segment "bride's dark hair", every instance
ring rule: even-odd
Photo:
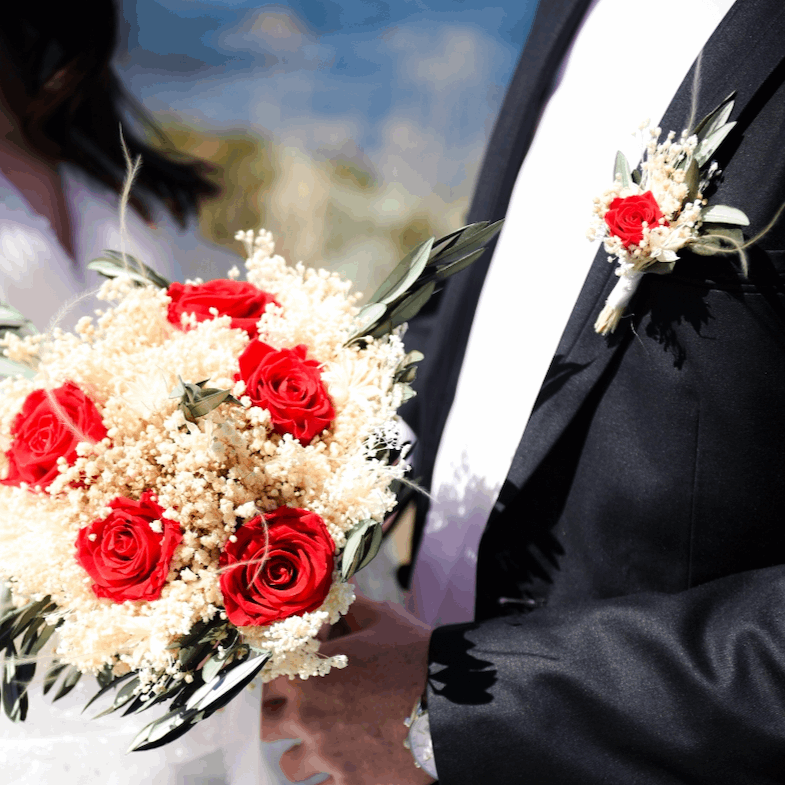
[[[8,110],[13,114],[27,143],[40,155],[51,160],[72,163],[119,193],[122,188],[126,165],[120,138],[120,125],[131,156],[142,155],[143,162],[130,202],[147,220],[152,216],[144,192],[156,195],[183,226],[197,210],[200,199],[220,193],[220,189],[203,175],[211,170],[206,163],[191,159],[178,161],[153,149],[135,136],[122,119],[124,111],[165,142],[166,138],[142,106],[125,90],[111,64],[118,41],[118,18],[114,0],[81,0],[77,3],[16,0],[6,5],[0,25],[0,85]]]

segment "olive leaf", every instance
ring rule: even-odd
[[[389,304],[398,296],[409,288],[416,280],[427,262],[435,238],[429,238],[407,254],[398,264],[369,299],[369,303],[376,303]]]
[[[469,266],[481,256],[482,256],[486,249],[481,249],[472,252],[452,263],[438,268],[435,277],[435,281],[441,281],[461,271]]]
[[[486,222],[481,222],[469,225],[435,242],[429,261],[429,266],[440,265],[448,265],[465,258],[469,254],[485,246],[500,231],[503,224],[503,219],[490,224]],[[449,240],[443,247],[439,247],[445,240]]]
[[[735,226],[713,225],[704,224],[703,231],[697,242],[689,245],[690,250],[699,255],[710,256],[735,250],[744,244],[744,238],[741,229]]]
[[[355,326],[355,335],[365,335],[369,329],[381,319],[387,311],[387,307],[381,303],[368,303],[359,313],[356,319]]]
[[[81,678],[82,674],[79,670],[70,665],[56,695],[54,696],[53,701],[56,701],[64,697],[71,692]]]
[[[169,399],[180,398],[179,407],[188,421],[193,423],[198,418],[204,416],[224,403],[240,405],[239,401],[231,394],[231,390],[205,387],[209,379],[204,380],[196,383],[186,382],[178,375],[179,383],[169,395]]]
[[[224,666],[227,662],[242,646],[239,633],[236,629],[231,631],[226,640],[221,642],[221,650],[214,653],[204,664],[201,670],[202,677],[205,682],[210,682]]]
[[[726,125],[735,103],[735,90],[714,110],[701,120],[695,128],[693,134],[697,136],[700,141],[706,138],[720,128]]]
[[[688,166],[685,172],[684,182],[688,189],[686,200],[689,201],[693,201],[697,195],[700,182],[700,168],[697,162],[694,158],[691,158]]]
[[[133,670],[120,676],[114,677],[109,681],[102,684],[98,692],[95,693],[85,705],[82,709],[83,714],[93,703],[104,695],[110,690],[117,687],[123,682],[133,677],[139,678]],[[65,666],[57,666],[60,667],[67,667]]]
[[[346,545],[341,556],[341,575],[343,580],[347,581],[358,571],[368,564],[377,554],[382,544],[383,534],[382,526],[375,521],[368,519],[358,523],[348,532]]]
[[[622,187],[627,188],[632,185],[631,170],[625,155],[621,151],[617,151],[614,168],[614,180],[618,178],[620,179]]]
[[[24,721],[26,717],[29,703],[27,695],[27,689],[34,676],[36,668],[36,662],[22,662],[18,660],[15,647],[11,644],[5,654],[2,673],[2,698],[3,708],[8,718],[15,722]]]
[[[39,617],[37,621],[29,627],[21,646],[20,653],[24,656],[32,657],[39,653],[60,625],[61,621],[56,624],[46,624],[44,618]]]
[[[123,712],[124,716],[131,713],[138,714],[149,709],[153,706],[176,697],[189,685],[184,679],[175,680],[174,676],[169,676],[164,683],[164,688],[160,692],[148,694],[148,699],[133,705]]]
[[[31,320],[27,318],[17,309],[7,303],[0,302],[0,334],[11,333],[21,338],[26,336],[38,334],[39,332]]]
[[[414,252],[408,269],[398,283],[388,292],[382,297],[373,297],[374,301],[388,305],[392,304],[400,297],[405,294],[418,279],[424,270],[428,262],[434,239],[435,238],[431,237],[417,248]]]
[[[398,326],[414,317],[431,297],[435,288],[435,282],[432,281],[408,296],[378,325],[370,333],[371,337],[378,338],[388,333]]]
[[[167,649],[180,649],[184,647],[189,647],[195,643],[207,640],[212,631],[220,627],[224,627],[226,624],[217,617],[207,621],[200,621],[194,624],[190,632],[168,646]]]
[[[185,706],[186,710],[196,710],[204,712],[204,716],[209,716],[216,711],[226,705],[251,682],[270,658],[271,652],[266,652],[258,655],[235,660],[224,668],[217,676],[208,681],[189,698]]]
[[[396,369],[394,376],[394,382],[400,382],[405,384],[409,384],[415,380],[417,371],[416,364],[424,360],[424,355],[420,352],[415,350],[408,353],[399,364]]]
[[[735,121],[724,125],[718,128],[704,138],[699,144],[694,153],[694,158],[698,165],[702,167],[711,157],[735,126]]]
[[[67,664],[62,663],[55,661],[49,668],[44,676],[43,689],[43,693],[45,696],[49,692],[56,682],[61,673],[69,667]]]
[[[125,256],[128,261],[128,266],[124,263],[122,254],[113,250],[103,249],[105,256],[99,257],[88,263],[87,268],[111,279],[125,274],[138,285],[152,285],[162,289],[168,289],[171,283],[154,270],[126,252]]]
[[[204,716],[198,709],[190,710],[177,709],[168,713],[145,726],[134,739],[126,752],[150,750],[164,745],[182,736]]]
[[[139,676],[135,674],[133,678],[124,685],[118,692],[110,706],[95,716],[94,719],[111,714],[126,705],[130,702],[135,700],[138,696],[135,692],[139,686],[140,682]]]
[[[346,341],[347,345],[367,337],[379,338],[415,315],[435,291],[435,284],[464,269],[482,255],[484,246],[500,231],[503,221],[498,221],[490,225],[486,222],[479,222],[461,228],[437,240],[432,238],[419,245],[400,262],[363,307],[356,318],[353,332]]]
[[[739,226],[749,226],[749,219],[742,210],[726,205],[711,205],[704,208],[700,214],[700,219],[705,223],[728,224]]]
[[[17,637],[27,630],[32,623],[37,621],[48,613],[55,609],[55,605],[51,603],[51,598],[47,596],[39,601],[31,601],[19,608],[8,611],[0,620],[0,651],[8,648]]]

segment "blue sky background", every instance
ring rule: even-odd
[[[271,163],[264,172],[254,171],[254,162],[244,158],[226,176],[225,220],[217,213],[202,218],[215,239],[230,242],[242,222],[265,226],[279,238],[279,250],[288,259],[338,270],[352,279],[361,291],[372,292],[403,251],[429,234],[441,235],[463,224],[487,141],[536,10],[537,0],[492,0],[492,6],[477,0],[302,0],[264,5],[246,0],[122,0],[124,20],[118,70],[130,92],[163,122],[184,123],[213,137],[250,140]],[[344,165],[367,175],[370,186],[354,186],[337,170]],[[254,206],[255,216],[239,215],[236,206]],[[236,190],[250,182],[260,185],[257,193]],[[194,154],[209,157],[206,147],[196,147]]]
[[[267,132],[282,138],[292,135],[308,150],[330,142],[315,128],[302,128],[305,123],[333,129],[332,139],[352,143],[375,159],[386,144],[386,123],[392,118],[409,122],[422,133],[438,136],[455,157],[488,136],[536,8],[536,0],[498,0],[490,6],[477,0],[349,0],[316,2],[307,0],[265,5],[245,0],[124,0],[126,54],[119,65],[127,85],[152,111],[177,115],[210,129],[242,128],[251,132]],[[460,177],[459,165],[444,168],[444,183]]]

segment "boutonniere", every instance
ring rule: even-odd
[[[595,324],[595,331],[603,335],[613,332],[645,273],[667,274],[673,271],[680,249],[689,246],[693,252],[705,255],[741,250],[744,243],[741,227],[749,226],[749,220],[741,210],[725,205],[709,205],[703,194],[718,171],[718,165],[710,160],[736,123],[728,121],[734,105],[734,93],[698,124],[692,133],[684,131],[678,139],[673,131],[660,143],[661,128],[649,129],[649,137],[639,169],[632,170],[623,154],[617,153],[615,165],[615,182],[594,202],[594,219],[588,234],[589,240],[602,239],[610,261],[619,264],[616,274],[619,278]]]

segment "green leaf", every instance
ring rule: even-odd
[[[123,262],[122,254],[116,251],[104,249],[105,256],[94,259],[86,267],[110,279],[124,275],[128,275],[137,285],[153,285],[163,289],[168,289],[170,283],[158,273],[129,254],[125,254],[128,261],[128,268]]]
[[[640,185],[642,180],[642,176],[640,171],[636,168],[631,171],[631,179],[636,185]]]
[[[269,652],[265,655],[254,656],[232,662],[215,678],[206,683],[189,698],[186,704],[186,709],[197,710],[204,713],[205,717],[210,715],[227,704],[247,686],[259,672],[271,656]]]
[[[371,303],[363,308],[358,315],[355,321],[355,330],[349,341],[354,340],[367,334],[369,330],[387,312],[387,306],[380,303]]]
[[[145,726],[134,739],[126,752],[149,750],[162,746],[184,735],[187,731],[203,718],[203,714],[198,709],[190,710],[179,709],[168,713]]]
[[[700,219],[705,223],[728,224],[739,226],[749,226],[749,219],[741,210],[727,205],[711,205],[704,208],[700,214]]]
[[[433,236],[417,248],[412,257],[409,268],[399,282],[394,286],[382,297],[374,296],[373,301],[390,305],[407,292],[415,283],[425,269],[434,240]]]
[[[226,626],[226,622],[222,620],[217,616],[208,621],[200,621],[194,624],[190,632],[178,640],[171,644],[168,648],[173,649],[189,647],[196,643],[205,641],[214,631]]]
[[[704,225],[698,242],[687,247],[697,255],[710,256],[736,249],[744,243],[743,232],[737,227],[718,225]]]
[[[415,364],[420,362],[424,359],[424,355],[416,349],[406,354],[397,367],[394,376],[394,381],[407,384],[413,381],[416,377],[417,368]]]
[[[489,225],[489,221],[483,221],[466,225],[434,241],[433,248],[431,252],[431,259],[438,255],[448,252],[459,240],[457,239],[462,236],[472,236]]]
[[[53,701],[56,701],[64,697],[71,692],[81,678],[82,674],[79,670],[72,666],[69,666],[70,668],[66,674],[56,695],[54,696]]]
[[[29,703],[27,695],[27,689],[34,676],[36,668],[36,662],[18,662],[16,652],[13,643],[6,653],[3,664],[2,695],[3,708],[7,716],[14,722],[24,721],[26,717]]]
[[[401,395],[401,402],[404,403],[412,398],[416,396],[417,393],[407,384],[402,388]]]
[[[32,601],[18,609],[13,610],[6,614],[0,622],[0,652],[4,649],[15,639],[26,630],[28,626],[41,616],[55,608],[49,596],[39,601]]]
[[[700,167],[706,164],[736,124],[737,123],[733,122],[722,126],[704,138],[695,150],[694,157]]]
[[[695,158],[692,158],[685,172],[685,177],[684,181],[688,188],[688,193],[685,201],[693,201],[696,197],[700,181],[700,168]]]
[[[207,660],[201,670],[202,678],[206,683],[211,681],[225,665],[227,661],[241,646],[239,631],[232,630],[226,640],[222,641],[220,644],[223,650],[215,653]]]
[[[419,245],[407,254],[398,264],[369,299],[367,303],[386,303],[389,294],[399,288],[407,278],[423,248],[427,243],[429,251],[433,244],[433,237]]]
[[[119,686],[123,682],[137,675],[132,671],[131,671],[123,675],[114,678],[107,683],[105,682],[101,687],[98,692],[94,694],[81,710],[83,714],[94,702],[100,698],[110,690]]]
[[[700,141],[707,137],[726,124],[735,104],[735,90],[714,110],[698,123],[693,133]]]
[[[188,421],[193,422],[198,418],[204,416],[224,403],[235,404],[239,405],[239,401],[231,394],[231,390],[227,389],[208,388],[204,386],[209,379],[194,383],[184,381],[178,375],[178,384],[169,396],[170,399],[181,398],[179,406]]]
[[[134,694],[140,683],[139,676],[134,674],[134,677],[123,686],[118,692],[110,706],[95,716],[94,719],[111,714],[131,702],[135,700],[138,696]]]
[[[383,540],[383,531],[381,525],[370,519],[357,523],[347,535],[347,542],[341,557],[341,574],[344,581],[348,580],[358,571],[368,564],[377,554]]]
[[[399,366],[399,367],[403,368],[415,363],[418,363],[425,359],[425,355],[421,352],[417,350],[412,350],[405,355]]]
[[[437,272],[435,277],[437,281],[442,281],[451,276],[461,271],[469,266],[481,256],[482,256],[486,249],[479,249],[456,261],[444,267],[440,267]]]
[[[59,623],[55,625],[45,624],[43,619],[41,619],[41,625],[31,625],[24,639],[20,650],[22,655],[32,657],[38,654],[52,636],[59,625]],[[43,624],[43,631],[38,631]]]
[[[21,376],[28,379],[33,379],[37,372],[29,366],[11,360],[4,356],[0,356],[0,375],[8,377],[13,376]]]
[[[48,669],[45,675],[43,685],[43,693],[45,696],[49,692],[56,682],[61,673],[70,666],[66,664],[55,661]]]
[[[373,338],[378,338],[390,332],[396,327],[414,317],[430,298],[435,290],[435,282],[430,282],[407,297],[392,311],[388,318],[378,325],[370,334]]]
[[[616,155],[614,170],[614,181],[617,176],[620,177],[622,186],[626,188],[632,186],[631,170],[625,155],[619,150]]]
[[[458,237],[446,247],[436,252],[432,252],[429,266],[450,264],[464,258],[469,254],[486,245],[502,228],[504,221],[500,220],[489,225],[488,222],[475,223],[458,231]]]
[[[20,326],[30,321],[19,311],[19,310],[8,304],[0,302],[0,325],[4,326]]]

